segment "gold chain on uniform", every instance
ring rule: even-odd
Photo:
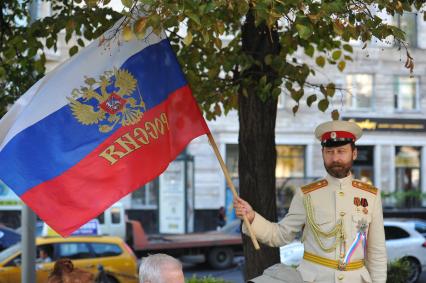
[[[315,223],[314,219],[314,215],[313,208],[311,202],[311,197],[308,193],[304,198],[303,202],[307,213],[307,221],[313,233],[315,239],[318,244],[323,251],[328,253],[334,251],[340,242],[341,249],[343,248],[343,254],[345,249],[342,245],[343,242],[344,244],[343,216],[340,220],[330,231],[326,232],[322,231],[320,227]],[[326,248],[320,238],[320,236],[327,238],[335,237],[334,242],[331,247]]]

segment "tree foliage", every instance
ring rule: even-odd
[[[313,75],[318,68],[324,68],[326,64],[335,66],[340,71],[344,71],[348,61],[352,61],[353,49],[350,40],[361,40],[366,48],[373,36],[380,40],[385,40],[390,36],[405,47],[404,32],[397,27],[386,23],[377,15],[377,11],[385,11],[392,15],[400,15],[405,11],[422,11],[424,0],[397,1],[373,0],[359,1],[346,0],[328,1],[278,0],[246,1],[220,0],[216,1],[164,1],[142,0],[138,2],[146,4],[143,9],[146,16],[138,18],[128,29],[141,37],[152,26],[155,32],[163,28],[170,32],[169,38],[175,49],[196,96],[208,120],[237,107],[237,95],[240,90],[245,94],[250,86],[251,73],[242,73],[254,65],[273,68],[275,75],[271,81],[266,74],[259,79],[255,92],[264,101],[268,96],[277,97],[281,94],[283,85],[297,105],[304,98],[309,105],[318,100],[318,110],[325,111],[328,107],[330,98],[334,95],[336,86],[332,83],[325,85],[311,85],[308,76]],[[268,55],[260,60],[242,50],[242,27],[251,6],[254,13],[256,25],[266,24],[271,35],[273,30],[279,34],[280,53]],[[301,50],[314,60],[314,65],[303,62],[297,58],[296,52]],[[315,87],[318,91],[314,96],[306,97],[303,90],[307,86]],[[139,9],[133,1],[122,1],[129,11]],[[408,52],[406,67],[412,71],[413,63]],[[183,28],[187,33],[179,32]]]
[[[91,40],[100,36],[114,22],[120,17],[119,13],[113,11],[109,8],[100,9],[93,3],[89,6],[83,5],[82,1],[50,1],[51,16],[40,19],[32,19],[30,12],[30,0],[19,1],[15,0],[0,1],[0,117],[5,114],[7,106],[11,104],[31,86],[45,74],[46,53],[50,51],[56,51],[58,47],[58,36],[63,33],[67,43],[73,37],[77,44],[68,49],[71,56],[85,45],[83,39]]]

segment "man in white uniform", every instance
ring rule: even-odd
[[[324,165],[328,175],[323,179],[307,185],[297,190],[292,201],[288,214],[279,223],[273,223],[267,220],[253,210],[250,204],[240,198],[233,200],[237,216],[241,218],[246,215],[255,233],[258,240],[268,245],[278,247],[292,242],[297,232],[303,231],[302,241],[304,245],[304,254],[303,259],[298,269],[304,282],[369,283],[386,283],[387,262],[381,198],[379,190],[371,185],[354,179],[350,171],[357,156],[357,152],[354,142],[362,136],[362,129],[355,123],[344,121],[331,121],[319,125],[315,131],[315,135],[321,142]],[[243,232],[247,233],[246,229],[243,225]]]

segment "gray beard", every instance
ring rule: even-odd
[[[324,166],[328,174],[334,177],[339,179],[344,178],[348,176],[352,167],[352,161],[351,164],[349,166],[337,167],[337,168],[332,165],[333,166],[327,167],[324,163]]]

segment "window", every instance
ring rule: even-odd
[[[352,74],[346,76],[346,87],[348,91],[347,95],[346,104],[349,108],[356,109],[369,109],[372,107],[373,87],[373,76],[369,74]]]
[[[416,221],[415,224],[415,230],[421,234],[425,237],[426,237],[426,222],[420,221]]]
[[[305,173],[305,151],[304,146],[284,145],[279,145],[276,148],[277,150],[276,178],[300,177],[304,177]]]
[[[397,15],[396,18],[396,23],[399,28],[405,33],[405,41],[408,43],[409,47],[417,47],[417,17],[416,13],[412,12],[404,12],[404,14],[402,15]]]
[[[276,176],[277,178],[298,177],[304,177],[305,173],[305,147],[301,145],[279,145],[275,147],[277,151]],[[230,174],[232,178],[238,178],[238,145],[232,144],[228,144],[226,147],[226,164],[228,168]]]
[[[105,222],[105,214],[103,211],[101,214],[97,216],[97,218],[99,222],[99,224],[104,224]]]
[[[356,159],[353,164],[352,173],[354,174],[355,178],[367,183],[372,184],[374,177],[374,146],[356,146],[358,154]]]
[[[421,205],[420,174],[421,170],[420,166],[421,154],[421,147],[401,146],[397,146],[395,149],[395,180],[397,196],[397,206],[404,208],[418,207]]]
[[[398,227],[394,226],[385,226],[385,236],[386,240],[394,240],[398,239],[407,238],[409,237],[409,234],[404,230]]]
[[[132,206],[140,206],[144,208],[156,209],[157,208],[158,200],[158,179],[153,180],[153,181],[146,184],[139,189],[133,192],[132,195]]]
[[[87,243],[63,243],[59,244],[59,258],[65,257],[71,259],[78,259],[89,258],[93,257],[93,256],[90,251],[88,246]]]
[[[116,207],[112,207],[114,208],[111,208],[111,219],[113,220],[111,220],[113,224],[117,224],[120,223],[121,219],[121,212],[120,208]]]
[[[395,83],[395,109],[402,111],[409,111],[418,110],[419,106],[418,89],[418,77],[412,77],[414,78],[401,76],[396,78]]]
[[[113,244],[95,243],[91,243],[91,246],[97,258],[98,257],[117,256],[121,254],[122,254],[122,252],[121,248],[117,245]]]

